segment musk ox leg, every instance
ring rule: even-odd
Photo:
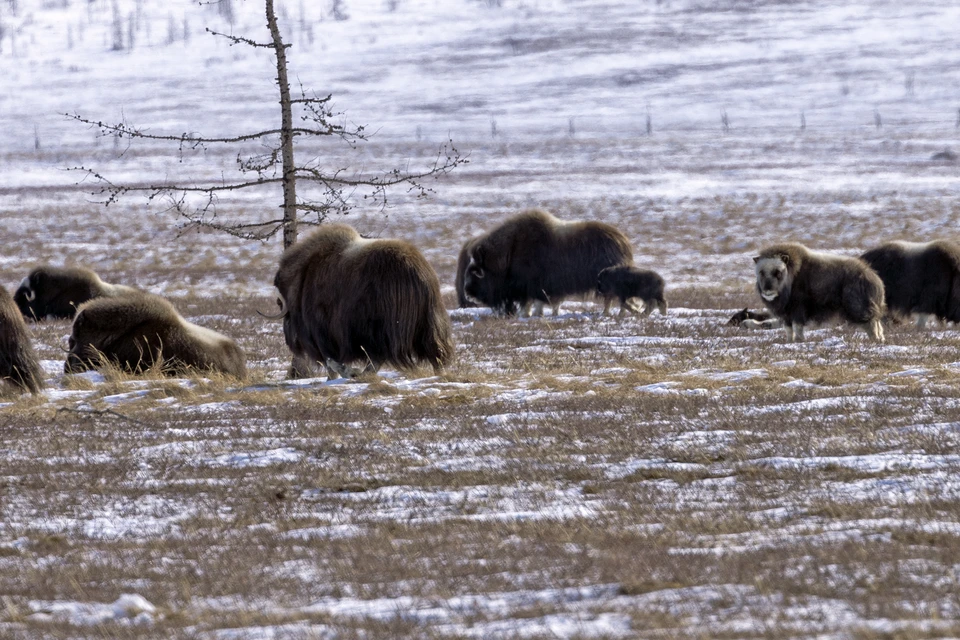
[[[602,314],[603,316],[609,315],[611,306],[614,299],[613,297],[605,297],[604,300],[604,306]]]
[[[783,326],[785,333],[786,340],[789,342],[793,342],[795,340],[794,333],[794,326],[792,322],[788,321],[784,321]]]
[[[532,315],[536,317],[542,317],[544,314],[544,303],[539,300],[535,300],[532,305]]]
[[[867,332],[871,338],[881,343],[885,343],[885,338],[881,320],[879,319],[872,319],[867,326]]]
[[[518,316],[522,318],[531,317],[532,303],[529,301],[525,301],[520,307],[519,311]]]
[[[659,299],[656,304],[660,314],[664,316],[667,315],[668,305],[666,299]]]
[[[294,355],[288,373],[288,379],[298,379],[315,377],[317,372],[316,364],[308,357],[304,355]]]
[[[560,308],[563,300],[558,300],[558,301],[551,303],[552,316],[558,316],[560,312]]]
[[[930,314],[925,314],[921,313],[917,315],[917,319],[916,328],[921,330],[925,328],[926,324],[933,316]]]
[[[794,338],[794,342],[802,342],[805,340],[804,331],[804,324],[795,323],[793,324]]]

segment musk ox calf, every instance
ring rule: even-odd
[[[37,394],[43,387],[43,376],[30,340],[26,324],[13,299],[4,287],[0,287],[0,377],[5,382],[21,390]]]
[[[217,332],[186,321],[166,299],[143,292],[137,292],[126,296],[97,298],[81,305],[74,320],[68,343],[68,354],[64,369],[66,373],[76,373],[95,368],[109,362],[128,372],[139,373],[158,365],[165,374],[174,375],[192,371],[216,371],[241,379],[246,376],[243,354],[233,340]]]
[[[90,269],[79,267],[62,268],[50,266],[41,266],[34,269],[23,280],[14,295],[14,299],[23,316],[29,320],[73,318],[79,306],[88,300],[99,297],[111,297],[137,291],[128,286],[106,284]]]
[[[960,322],[960,245],[953,242],[940,240],[926,243],[888,242],[865,253],[860,257],[875,270],[884,284],[887,312],[896,318],[918,314],[917,327],[923,328],[928,318],[932,316],[942,321]]]
[[[662,316],[667,314],[667,303],[664,296],[665,284],[663,278],[654,271],[641,269],[628,265],[618,265],[601,270],[598,276],[596,293],[605,300],[603,314],[607,315],[614,299],[619,298],[621,316],[628,310],[639,316],[642,312],[645,317],[650,315],[654,307],[658,308]],[[641,309],[630,300],[634,298],[642,300],[645,308]]]
[[[512,314],[518,309],[526,311],[532,303],[556,305],[565,297],[591,293],[596,289],[599,272],[607,267],[632,263],[632,249],[627,237],[613,226],[598,222],[563,222],[544,210],[534,209],[515,215],[478,239],[469,250],[469,259],[464,278],[464,289],[467,296],[501,313]]]
[[[883,343],[884,337],[881,322],[884,312],[884,286],[878,275],[861,259],[814,252],[799,244],[783,243],[766,248],[754,259],[758,292],[767,308],[782,321],[788,340],[802,341],[804,325],[811,321],[820,322],[839,316],[852,323],[863,325],[870,336]]]
[[[430,364],[436,372],[451,361],[453,350],[449,317],[441,301],[439,281],[432,267],[415,247],[406,241],[389,239],[377,240],[364,239],[352,228],[343,224],[326,224],[287,250],[281,258],[275,280],[286,342],[294,355],[291,377],[309,375],[312,363],[323,363],[331,380],[342,375],[349,378],[360,371],[377,371],[384,363],[402,369],[411,369],[422,363]],[[359,368],[350,367],[351,363],[361,363]]]

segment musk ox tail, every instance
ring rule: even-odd
[[[0,377],[19,388],[37,394],[43,387],[43,375],[29,337],[27,327],[20,311],[7,291],[0,286]]]

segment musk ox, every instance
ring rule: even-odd
[[[727,323],[728,326],[735,326],[750,329],[773,329],[780,328],[782,324],[779,319],[775,318],[769,311],[763,311],[755,312],[745,308],[733,315]]]
[[[476,303],[467,296],[464,290],[464,281],[467,268],[469,264],[470,256],[469,252],[480,238],[480,236],[476,236],[467,241],[462,247],[458,256],[457,268],[455,278],[455,285],[458,307],[461,308],[476,307]]]
[[[629,265],[620,265],[602,269],[598,276],[596,291],[598,295],[604,299],[604,315],[608,314],[614,298],[619,298],[621,316],[628,310],[638,315],[642,312],[645,317],[650,315],[654,307],[658,308],[662,316],[667,314],[667,303],[664,296],[665,284],[663,278],[654,271],[642,269]],[[645,308],[641,309],[630,300],[634,298],[642,300]]]
[[[600,271],[607,267],[632,263],[632,249],[627,237],[613,226],[598,222],[563,222],[544,210],[534,209],[515,215],[478,239],[469,250],[469,260],[464,277],[464,289],[467,296],[501,313],[512,314],[517,308],[526,311],[532,303],[556,305],[566,296],[593,293]]]
[[[285,339],[294,356],[290,374],[294,377],[309,375],[312,363],[322,363],[331,380],[339,376],[351,377],[359,371],[377,371],[384,363],[402,369],[411,369],[421,363],[428,363],[438,372],[453,358],[453,346],[449,317],[441,301],[439,282],[435,272],[420,252],[409,242],[392,239],[365,240],[352,227],[342,224],[326,224],[286,250],[281,258],[274,282],[278,292]],[[362,363],[359,369],[351,367],[351,363]]]
[[[91,299],[99,297],[111,297],[137,291],[127,286],[106,284],[93,270],[80,267],[63,268],[50,266],[41,266],[34,269],[23,280],[14,295],[14,299],[23,316],[29,320],[73,318],[79,305]]]
[[[863,325],[870,336],[883,343],[884,337],[881,322],[884,312],[884,286],[878,275],[864,262],[857,258],[814,252],[797,243],[781,243],[764,249],[754,258],[758,292],[767,308],[782,321],[788,340],[802,341],[804,325],[809,321],[820,322],[839,316],[852,323]]]
[[[190,371],[218,371],[243,380],[246,375],[244,356],[233,340],[217,332],[186,321],[167,300],[143,291],[124,296],[96,298],[81,305],[73,322],[64,369],[66,373],[78,373],[109,362],[128,372],[140,373],[158,365],[165,374],[174,375]]]
[[[25,322],[13,299],[4,287],[0,287],[0,378],[14,387],[36,394],[42,389],[43,381],[42,372],[30,340]]]
[[[925,243],[888,242],[863,254],[861,258],[874,269],[884,283],[887,311],[895,318],[918,314],[917,327],[923,328],[928,318],[932,316],[942,321],[960,322],[960,245],[953,242],[941,240]]]

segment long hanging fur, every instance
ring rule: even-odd
[[[498,311],[512,314],[516,308],[525,308],[532,301],[550,304],[570,296],[595,292],[599,271],[610,266],[632,264],[633,256],[630,242],[622,232],[608,224],[592,221],[563,222],[544,210],[532,209],[513,216],[477,240],[469,250],[469,261],[465,273],[464,288],[467,295]]]
[[[219,333],[186,321],[166,299],[143,292],[113,298],[107,297],[95,298],[81,306],[73,323],[69,343],[69,350],[64,369],[66,373],[76,373],[101,366],[106,360],[129,372],[140,373],[158,364],[162,365],[163,373],[179,374],[189,370],[222,372],[240,379],[245,378],[246,372],[243,354],[233,340]]]
[[[136,292],[133,288],[121,285],[114,285],[103,282],[97,274],[90,269],[79,267],[69,267],[63,268],[46,265],[35,268],[23,280],[14,294],[14,300],[25,318],[36,321],[48,319],[73,318],[79,306],[89,300],[99,297],[111,297]]]
[[[22,390],[37,394],[43,388],[43,375],[33,348],[25,322],[13,299],[4,287],[0,287],[0,378]]]
[[[864,253],[861,258],[873,268],[884,283],[886,306],[890,314],[898,317],[920,314],[918,323],[922,326],[928,316],[933,316],[942,321],[960,322],[960,245],[950,241],[939,240],[925,243],[889,242]]]
[[[298,358],[327,365],[332,377],[351,363],[359,363],[374,371],[384,364],[403,369],[411,369],[424,362],[438,371],[452,360],[453,347],[449,317],[442,303],[439,282],[435,272],[415,246],[403,240],[366,240],[345,224],[326,224],[288,249],[282,257],[274,282],[286,307],[284,322],[285,339],[294,356],[294,374],[298,373],[296,365]]]

